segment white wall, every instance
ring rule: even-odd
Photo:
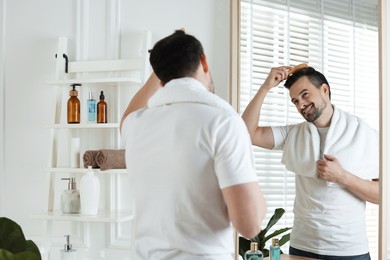
[[[54,78],[55,68],[55,56],[59,36],[69,37],[69,59],[81,58],[98,59],[124,57],[131,54],[133,46],[129,35],[146,30],[152,31],[153,42],[171,33],[177,28],[184,27],[188,33],[195,35],[204,45],[205,51],[211,66],[218,94],[224,98],[228,99],[229,51],[229,0],[112,0],[69,0],[65,1],[55,0],[0,0],[0,13],[4,13],[0,22],[0,202],[0,215],[9,217],[21,225],[28,239],[32,239],[40,245],[44,221],[30,219],[29,215],[45,210],[47,201],[45,190],[48,153],[48,130],[44,127],[51,122],[51,89],[44,81]],[[125,259],[129,255],[126,249],[106,248],[105,229],[94,224],[90,226],[93,235],[92,240],[99,240],[98,247],[83,250],[83,259]],[[60,224],[55,227],[54,251],[57,258],[64,234],[79,229],[78,225]],[[113,24],[120,32],[110,29]]]

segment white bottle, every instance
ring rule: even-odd
[[[84,176],[81,178],[80,185],[80,190],[81,210],[81,214],[88,215],[96,215],[98,211],[99,202],[100,196],[100,184],[99,179],[94,173],[92,166],[88,166],[88,169]]]
[[[63,250],[61,250],[61,260],[77,260],[77,250],[73,249],[72,250],[72,245],[70,243],[70,238],[69,240],[70,235],[65,235],[66,239],[66,243]]]

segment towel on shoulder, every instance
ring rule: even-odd
[[[344,169],[357,176],[364,179],[373,179],[378,178],[379,172],[379,139],[378,132],[372,128],[366,123],[359,118],[343,111],[334,106],[334,112],[325,142],[324,147],[324,153],[335,157],[341,164]],[[320,152],[320,137],[317,129],[314,123],[304,122],[294,126],[289,130],[287,138],[285,142],[282,159],[282,163],[285,164],[288,170],[301,175],[309,177],[316,177],[316,161],[323,158]]]

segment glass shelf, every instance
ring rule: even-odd
[[[87,84],[108,83],[125,83],[140,84],[142,80],[135,78],[124,77],[122,78],[89,78],[91,79],[85,78],[66,79],[52,80],[46,81],[46,84],[51,85],[67,85],[79,83],[82,84]]]
[[[64,214],[59,210],[51,211],[39,214],[35,214],[31,215],[31,218],[36,219],[44,220],[61,221],[85,222],[108,223],[120,223],[132,220],[134,216],[129,212],[119,211],[121,212],[103,211],[99,211],[97,215],[70,214]]]
[[[59,129],[64,128],[62,129],[75,128],[83,129],[94,128],[119,128],[119,123],[89,123],[73,124],[69,124],[66,123],[62,124],[56,124],[48,125],[47,128],[52,128]]]
[[[74,168],[56,167],[52,167],[47,170],[51,173],[85,173],[87,170],[87,168]],[[99,169],[92,169],[98,174],[125,174],[127,173],[127,169],[110,169],[102,171]]]

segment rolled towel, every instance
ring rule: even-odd
[[[100,150],[87,150],[83,155],[83,164],[85,168],[88,168],[88,166],[92,166],[92,168],[99,168],[99,167],[96,161],[96,157],[99,151]]]
[[[99,150],[99,151],[95,158],[97,164],[100,168],[101,170],[114,169],[124,169],[126,168],[125,159],[125,150],[101,149],[103,150]]]

